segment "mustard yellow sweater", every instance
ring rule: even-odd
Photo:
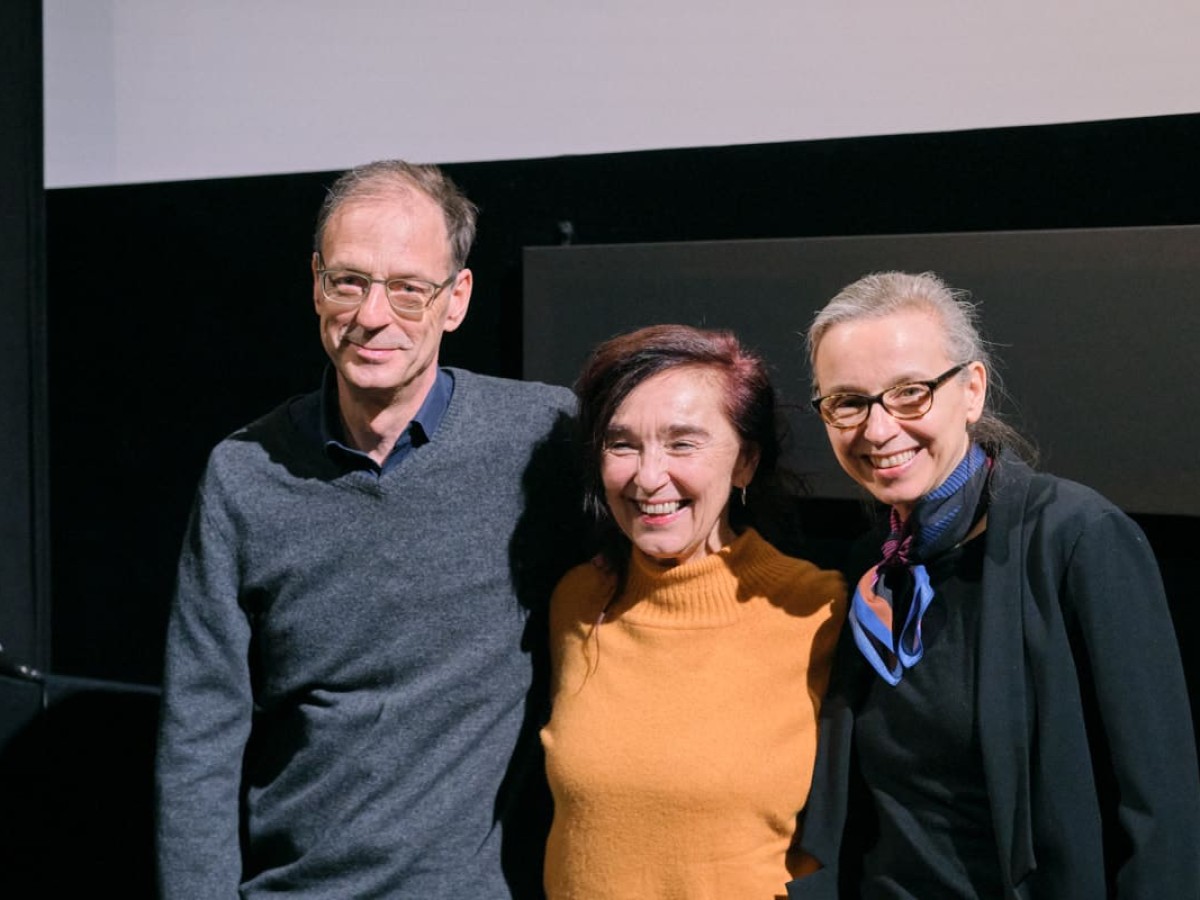
[[[714,555],[670,569],[661,569],[635,550],[625,595],[595,624],[613,588],[613,577],[590,562],[571,570],[557,586],[551,608],[551,649],[554,677],[552,717],[541,733],[556,808],[544,868],[548,898],[768,900],[785,895],[785,883],[797,873],[798,860],[789,852],[810,784],[816,740],[816,719],[846,606],[844,583],[838,574],[781,554],[751,529]]]

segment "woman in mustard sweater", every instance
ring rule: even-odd
[[[588,502],[600,525],[603,550],[598,558],[569,572],[555,591],[551,609],[552,715],[542,734],[556,810],[546,855],[545,884],[549,898],[775,900],[804,868],[796,847],[798,824],[807,799],[816,742],[816,720],[845,606],[845,587],[840,575],[779,553],[750,526],[755,511],[771,499],[778,449],[774,394],[762,362],[742,348],[732,334],[671,325],[647,328],[609,340],[595,350],[576,385],[585,447]]]

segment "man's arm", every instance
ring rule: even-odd
[[[243,869],[239,841],[239,800],[243,753],[250,728],[253,703],[248,664],[250,624],[238,601],[237,554],[228,521],[222,513],[207,506],[203,490],[192,514],[181,555],[176,593],[168,625],[159,739],[156,763],[156,822],[160,891],[164,900],[176,898],[236,898]]]

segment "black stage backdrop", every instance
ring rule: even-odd
[[[313,216],[334,173],[52,190],[47,199],[53,594],[53,667],[59,673],[147,684],[158,683],[163,630],[178,549],[195,485],[209,448],[224,435],[287,397],[314,387],[323,367],[307,273]],[[588,244],[1200,224],[1200,114],[1067,125],[451,165],[446,167],[483,210],[473,262],[477,287],[467,323],[446,341],[443,362],[516,377],[522,373],[522,250],[527,247]],[[1185,516],[1141,516],[1171,584],[1182,585],[1185,561],[1200,537],[1200,508]],[[1185,383],[1161,386],[1177,397],[1174,421],[1134,424],[1116,416],[1112,428],[1174,428],[1195,447],[1196,387]],[[854,501],[826,501],[820,513],[838,536],[860,525]],[[1175,603],[1180,635],[1195,635],[1200,625]],[[556,314],[571,320],[569,301]]]
[[[5,298],[0,307],[0,647],[0,673],[9,665],[45,667],[49,660],[50,637],[47,500],[46,337],[44,278],[44,228],[42,78],[42,13],[40,0],[12,0],[0,5],[0,167],[0,278]]]

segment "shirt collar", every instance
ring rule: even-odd
[[[434,382],[417,412],[395,444],[392,452],[409,450],[429,443],[445,416],[452,397],[454,386],[453,376],[448,370],[439,368]],[[325,369],[320,392],[319,423],[319,441],[328,454],[339,454],[366,455],[347,444],[340,417],[337,394],[337,377],[334,368],[330,366]]]

